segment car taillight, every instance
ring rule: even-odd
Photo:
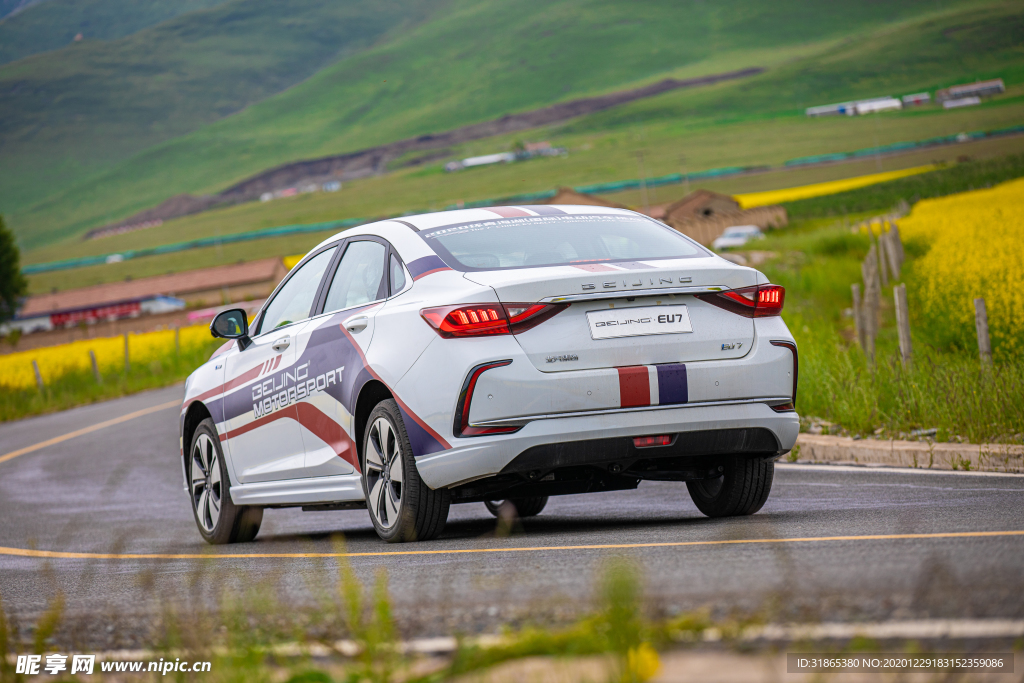
[[[749,318],[775,316],[780,315],[784,305],[785,289],[780,285],[766,284],[722,292],[697,294],[696,297],[713,305]]]
[[[485,305],[452,306],[421,309],[421,316],[444,338],[509,334],[508,320],[503,308],[498,304]]]
[[[570,304],[533,304],[512,303],[503,305],[509,318],[512,334],[519,334],[533,328],[551,318],[567,308]]]
[[[567,304],[510,303],[508,304],[480,304],[438,307],[422,309],[421,316],[444,338],[515,334],[524,332],[547,320],[566,308]]]

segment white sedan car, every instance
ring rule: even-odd
[[[712,248],[716,251],[720,251],[731,248],[741,247],[747,244],[751,240],[764,239],[765,237],[762,231],[758,226],[750,225],[743,226],[733,226],[725,229],[722,235],[715,239],[712,243]]]
[[[630,211],[589,206],[527,206],[461,210],[380,221],[342,232],[314,248],[283,280],[250,324],[240,308],[215,317],[211,332],[230,341],[188,378],[180,422],[181,462],[198,529],[211,544],[253,540],[266,508],[300,507],[305,510],[366,508],[379,537],[387,541],[427,540],[441,533],[452,503],[513,504],[521,517],[539,513],[551,495],[635,489],[642,480],[684,481],[697,507],[708,516],[749,515],[761,508],[770,493],[775,460],[793,448],[797,435],[797,347],[781,316],[785,291],[754,269],[734,265],[658,221]]]

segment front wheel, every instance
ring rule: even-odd
[[[450,492],[446,489],[431,490],[419,476],[406,430],[397,404],[392,398],[379,403],[370,414],[364,436],[363,457],[363,485],[368,508],[373,525],[380,538],[388,542],[422,541],[435,538],[444,530],[450,506]]]
[[[732,456],[722,462],[722,475],[716,478],[692,481],[686,483],[693,502],[702,513],[710,517],[723,517],[755,514],[765,503],[770,493],[774,471],[774,464],[773,460]]]
[[[548,496],[536,496],[523,498],[504,500],[486,501],[484,506],[496,517],[501,517],[500,512],[503,505],[507,503],[514,506],[516,516],[523,518],[539,515],[548,501]]]
[[[226,544],[252,541],[256,536],[262,523],[263,509],[258,507],[234,505],[230,497],[230,482],[219,439],[212,419],[207,418],[199,424],[193,436],[188,463],[191,501],[195,519],[201,535],[209,544]]]

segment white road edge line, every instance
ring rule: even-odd
[[[836,465],[825,463],[796,463],[776,462],[776,466],[786,470],[842,472],[869,472],[893,474],[925,474],[959,476],[996,477],[1024,478],[1024,473],[1016,473],[977,471],[947,470],[920,468],[895,467],[884,465]]]

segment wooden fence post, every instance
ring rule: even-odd
[[[898,238],[898,234],[895,230],[895,224],[884,236],[886,243],[886,254],[892,278],[894,282],[900,279],[901,275],[901,266],[899,252],[899,248],[897,244]]]
[[[905,368],[910,368],[912,361],[912,347],[910,331],[909,316],[905,283],[894,286],[895,313],[897,321],[899,345],[901,355],[901,359]]]
[[[38,390],[42,393],[44,390],[44,385],[38,365],[36,360],[34,358],[31,362],[34,371],[35,377],[36,382]]]
[[[124,366],[125,374],[128,374],[130,370],[129,337],[128,332],[124,332]]]
[[[854,282],[851,286],[853,305],[853,314],[855,325],[856,339],[863,350],[865,347],[863,316],[863,305],[861,296],[860,285]]]
[[[893,222],[890,229],[891,238],[896,254],[896,261],[898,265],[897,270],[901,270],[902,266],[905,261],[905,253],[901,237],[897,223]]]
[[[873,243],[862,265],[862,273],[865,288],[862,308],[863,314],[862,319],[865,341],[864,350],[872,364],[874,363],[875,349],[875,338],[878,326],[878,320],[880,292],[877,252],[876,245]]]
[[[877,239],[879,274],[882,287],[887,287],[889,283],[889,278],[887,264],[887,253],[885,235],[887,233],[881,232]],[[880,227],[885,227],[883,222]]]
[[[97,359],[94,352],[91,348],[88,352],[94,376],[97,384],[102,384],[102,379],[98,367]]]
[[[981,361],[986,365],[991,363],[992,355],[989,335],[986,304],[983,298],[974,298],[976,330]]]

